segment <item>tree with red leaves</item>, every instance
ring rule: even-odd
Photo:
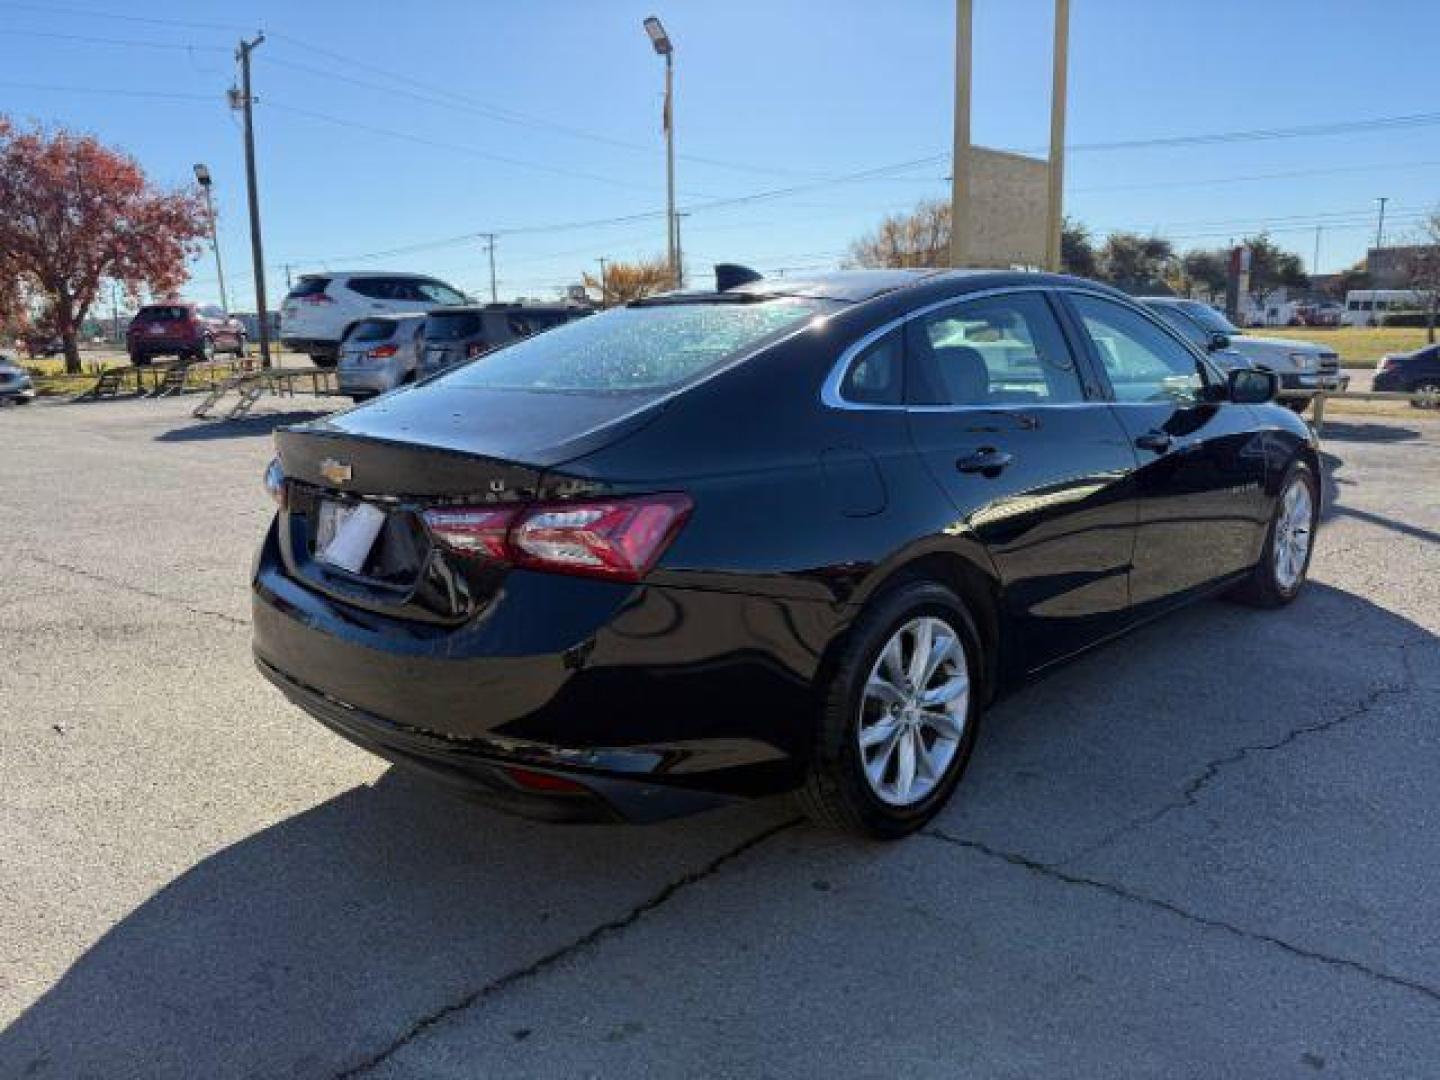
[[[186,262],[197,254],[208,225],[199,193],[183,191],[166,192],[151,184],[135,160],[89,136],[64,131],[20,130],[0,115],[0,279],[0,298],[32,293],[45,299],[64,343],[67,373],[81,372],[76,333],[107,281],[119,282],[135,303],[144,289],[154,296],[169,296],[187,279]]]

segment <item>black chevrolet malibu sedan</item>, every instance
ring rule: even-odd
[[[915,270],[858,272],[773,281],[727,271],[715,290],[646,299],[527,339],[357,409],[281,431],[266,483],[280,508],[254,568],[254,648],[260,668],[294,702],[353,743],[508,809],[556,819],[657,819],[741,797],[792,790],[819,821],[887,838],[918,828],[950,798],[971,755],[982,708],[1019,681],[1192,599],[1230,589],[1265,607],[1290,602],[1304,583],[1319,506],[1317,447],[1307,426],[1272,401],[1275,376],[1258,370],[1222,374],[1167,326],[1121,294],[1085,280],[1036,274]]]

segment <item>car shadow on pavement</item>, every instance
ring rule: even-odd
[[[175,428],[156,436],[154,441],[168,443],[198,442],[264,436],[283,426],[302,423],[332,414],[334,409],[301,409],[257,414],[235,419],[200,420],[187,426]]]
[[[1341,441],[1387,443],[1410,441],[1421,437],[1421,432],[1414,428],[1391,422],[1352,422],[1336,421],[1327,419],[1323,426],[1322,441]]]
[[[440,1016],[535,968],[537,959],[594,938],[594,928],[643,916],[754,837],[794,816],[788,802],[774,800],[659,826],[542,826],[489,813],[391,769],[374,784],[349,790],[205,857],[127,914],[87,950],[0,1038],[0,1076],[333,1076],[388,1046],[422,1018]],[[1313,583],[1298,603],[1282,612],[1258,612],[1224,603],[1202,603],[1070,665],[1004,701],[989,717],[969,777],[940,827],[1042,860],[1062,860],[1095,844],[1177,794],[1198,768],[1262,733],[1304,723],[1316,710],[1363,695],[1376,678],[1399,679],[1400,656],[1362,664],[1356,643],[1434,640],[1413,623],[1350,593]],[[790,836],[820,859],[861,862],[883,858],[883,846],[836,843],[808,830]],[[769,906],[787,903],[796,882],[769,878],[747,908],[754,939],[763,939]],[[1350,664],[1333,664],[1332,634],[1344,627]],[[1185,690],[1204,685],[1203,699]]]

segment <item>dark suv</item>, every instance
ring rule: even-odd
[[[1440,408],[1440,345],[1431,345],[1408,353],[1386,355],[1378,362],[1372,386],[1376,391],[1405,392],[1413,395],[1412,403],[1420,408]]]
[[[243,324],[217,307],[201,307],[193,302],[172,301],[142,307],[128,326],[126,337],[127,352],[133,365],[147,365],[155,356],[172,355],[183,361],[210,360],[219,352],[227,352],[239,357],[245,357],[247,340]]]
[[[423,376],[483,354],[499,347],[590,314],[589,308],[560,305],[547,306],[510,304],[493,304],[484,306],[454,307],[427,313],[418,373]]]

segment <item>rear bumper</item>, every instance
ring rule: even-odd
[[[629,585],[515,570],[482,615],[457,627],[421,624],[354,609],[294,580],[285,572],[273,528],[258,559],[253,585],[254,652],[263,671],[307,712],[354,742],[396,762],[442,768],[447,777],[487,789],[506,764],[556,772],[580,781],[622,818],[648,819],[702,808],[728,798],[768,795],[799,783],[809,751],[813,719],[812,685],[819,659],[839,622],[828,606],[701,590]]]
[[[285,350],[323,357],[339,357],[339,340],[318,339],[306,337],[281,336],[281,345]]]
[[[489,807],[525,817],[554,822],[651,822],[708,810],[729,803],[731,798],[682,788],[586,773],[573,769],[537,768],[531,761],[488,754],[483,749],[390,722],[301,684],[257,656],[257,667],[287,698],[329,729],[367,751]],[[505,766],[522,764],[527,774],[553,777],[584,786],[582,791],[539,791],[522,786]]]
[[[342,365],[337,370],[339,389],[341,393],[350,394],[354,393],[371,394],[383,393],[399,385],[400,374],[392,369],[381,367],[364,368],[354,367],[346,367]]]

